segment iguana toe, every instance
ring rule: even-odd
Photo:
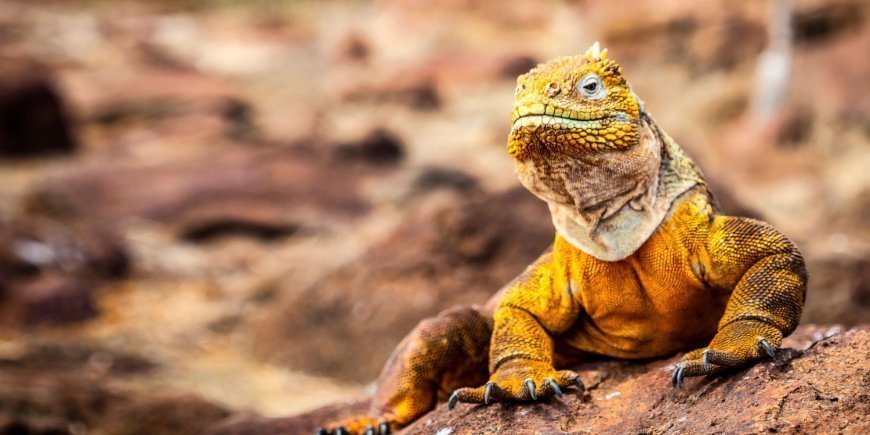
[[[586,390],[586,388],[582,380],[578,375],[574,380],[575,385],[578,389],[578,390],[582,392]]]
[[[684,379],[683,374],[683,369],[682,365],[678,365],[675,369],[673,374],[672,381],[672,385],[676,388],[681,388]]]
[[[485,386],[484,399],[484,404],[489,405],[492,395],[493,389],[496,388],[496,384],[493,382],[487,382]]]
[[[776,359],[776,352],[769,342],[766,338],[760,338],[758,341],[758,345],[764,350],[771,359]]]
[[[551,378],[547,378],[544,382],[552,391],[557,397],[563,397],[563,394],[557,383]]]
[[[524,386],[525,386],[528,392],[529,397],[530,397],[532,401],[537,400],[537,396],[535,392],[535,388],[536,388],[534,381],[530,379],[526,379],[524,382]]]
[[[459,399],[459,390],[455,390],[451,395],[448,400],[448,410],[453,410],[455,406]]]

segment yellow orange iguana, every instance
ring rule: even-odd
[[[686,377],[708,375],[775,355],[783,338],[795,330],[804,303],[807,279],[804,260],[795,245],[764,221],[721,215],[699,170],[668,135],[660,129],[622,76],[621,68],[596,43],[583,55],[554,59],[519,77],[508,147],[522,185],[548,204],[557,231],[553,245],[522,274],[491,298],[485,306],[455,307],[422,322],[397,346],[380,375],[369,414],[328,424],[319,434],[384,434],[408,424],[434,408],[439,398],[446,399],[451,410],[459,402],[479,403],[535,401],[550,395],[560,396],[571,385],[584,389],[577,373],[564,369],[592,354],[627,359],[655,358],[690,349],[674,370],[673,385],[680,388]]]

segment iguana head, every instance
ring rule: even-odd
[[[692,165],[679,149],[655,124],[621,74],[621,69],[596,42],[584,55],[559,58],[540,65],[518,78],[515,106],[512,115],[513,124],[508,141],[508,150],[515,162],[517,175],[524,186],[549,205],[554,225],[561,236],[577,248],[601,260],[616,261],[631,255],[655,230],[667,213],[676,197],[697,184],[699,179]]]
[[[621,73],[621,67],[607,56],[607,50],[600,50],[597,41],[585,54],[558,58],[537,66],[529,72],[520,76],[517,81],[515,105],[512,114],[513,125],[509,139],[508,151],[516,159],[523,159],[530,153],[554,152],[568,154],[624,149],[635,144],[638,139],[639,106],[636,98]]]

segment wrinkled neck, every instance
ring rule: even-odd
[[[517,163],[517,173],[524,186],[548,203],[554,225],[561,236],[572,245],[591,256],[606,261],[618,261],[630,256],[651,236],[668,213],[677,197],[703,181],[691,160],[683,154],[678,145],[659,129],[647,112],[642,112],[639,122],[639,141],[632,149],[568,157],[548,156]]]

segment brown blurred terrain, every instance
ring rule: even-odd
[[[504,148],[516,76],[548,58],[581,52],[597,39],[609,50],[657,120],[701,166],[727,212],[765,218],[795,241],[806,256],[811,283],[802,323],[857,325],[870,320],[870,5],[860,0],[797,0],[785,46],[775,44],[776,9],[768,2],[573,2],[448,0],[428,2],[295,1],[247,2],[0,2],[0,433],[199,433],[209,426],[249,416],[289,416],[333,402],[362,398],[395,344],[420,320],[454,304],[481,302],[520,271],[552,241],[553,231],[545,205],[520,188]],[[777,77],[764,67],[771,53],[787,60]]]

